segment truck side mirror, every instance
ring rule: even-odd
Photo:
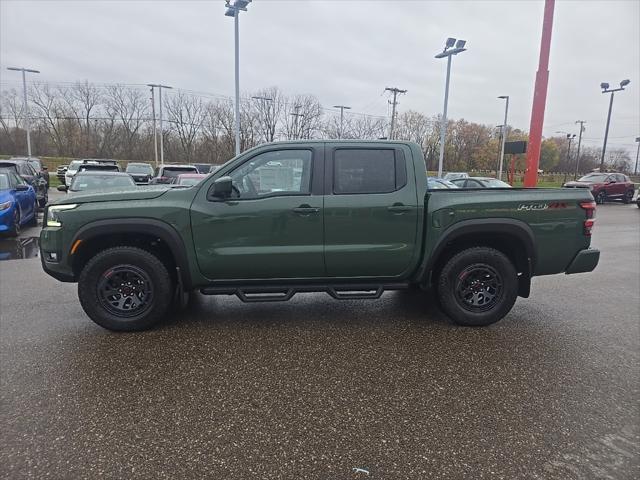
[[[231,196],[233,189],[233,185],[231,176],[225,176],[219,178],[214,181],[213,186],[213,190],[211,194],[213,197],[222,198],[227,198]]]

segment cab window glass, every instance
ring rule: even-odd
[[[230,174],[233,182],[234,192],[233,196],[237,198],[246,199],[277,195],[284,195],[309,194],[311,181],[312,152],[308,150],[279,150],[261,153],[246,162]]]
[[[334,194],[359,194],[390,193],[401,187],[396,177],[396,163],[394,151],[390,149],[337,149],[334,154]]]

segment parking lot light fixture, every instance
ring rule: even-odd
[[[600,85],[603,94],[610,93],[610,100],[609,105],[604,139],[602,151],[601,155],[600,168],[600,172],[604,171],[604,163],[607,143],[611,117],[614,94],[616,92],[624,90],[630,83],[630,79],[625,79],[619,82],[620,88],[610,89],[610,84],[606,82],[602,82]]]
[[[501,180],[503,168],[504,154],[505,144],[507,133],[507,122],[509,103],[509,95],[502,95],[497,98],[506,100],[505,107],[504,121],[503,124],[504,126],[502,134],[501,151],[500,160],[499,164],[498,179]]]
[[[239,105],[240,99],[239,74],[239,15],[240,11],[247,11],[247,6],[253,0],[234,0],[232,3],[231,0],[227,0],[225,6],[226,7],[225,16],[234,17],[234,25],[235,31],[234,35],[235,43],[235,154],[240,155],[240,109]]]
[[[444,50],[434,57],[438,59],[443,58],[447,58],[447,69],[445,87],[444,104],[443,113],[441,121],[440,144],[439,160],[438,165],[438,177],[441,177],[443,172],[443,163],[445,146],[445,142],[447,122],[447,115],[451,62],[452,56],[460,53],[466,50],[466,40],[460,40],[450,37],[446,41]]]
[[[22,67],[8,67],[7,70],[16,71],[22,71],[23,95],[23,100],[24,118],[27,141],[27,155],[30,159],[32,151],[31,149],[30,128],[30,116],[28,106],[27,96],[26,79],[26,73],[34,73],[39,75],[40,71],[32,69],[29,69]]]

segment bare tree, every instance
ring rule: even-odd
[[[109,122],[118,122],[114,133],[120,138],[119,147],[115,150],[120,155],[127,155],[127,158],[131,158],[133,152],[135,151],[139,133],[141,128],[149,120],[149,102],[142,91],[135,89],[128,88],[122,85],[114,85],[106,88],[105,97],[105,111]]]
[[[275,142],[279,120],[281,119],[286,100],[284,96],[277,87],[274,86],[269,88],[260,90],[253,95],[252,98],[256,106],[258,122],[258,129],[262,139],[266,142]]]
[[[309,139],[321,133],[321,127],[322,107],[316,97],[311,95],[298,95],[285,103],[281,118],[284,130],[284,134],[287,139]]]
[[[206,106],[201,98],[186,95],[182,92],[179,92],[167,98],[165,105],[168,116],[168,120],[171,124],[172,129],[176,132],[184,158],[189,162],[195,161],[196,142],[205,121],[207,113]]]

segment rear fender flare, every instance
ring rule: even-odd
[[[471,236],[475,234],[503,234],[517,238],[524,246],[529,271],[524,273],[529,279],[534,274],[536,262],[535,237],[531,228],[523,221],[512,219],[489,219],[473,219],[461,221],[451,225],[443,232],[431,252],[427,252],[427,256],[418,270],[417,277],[420,281],[428,283],[431,272],[448,244],[465,236]]]

